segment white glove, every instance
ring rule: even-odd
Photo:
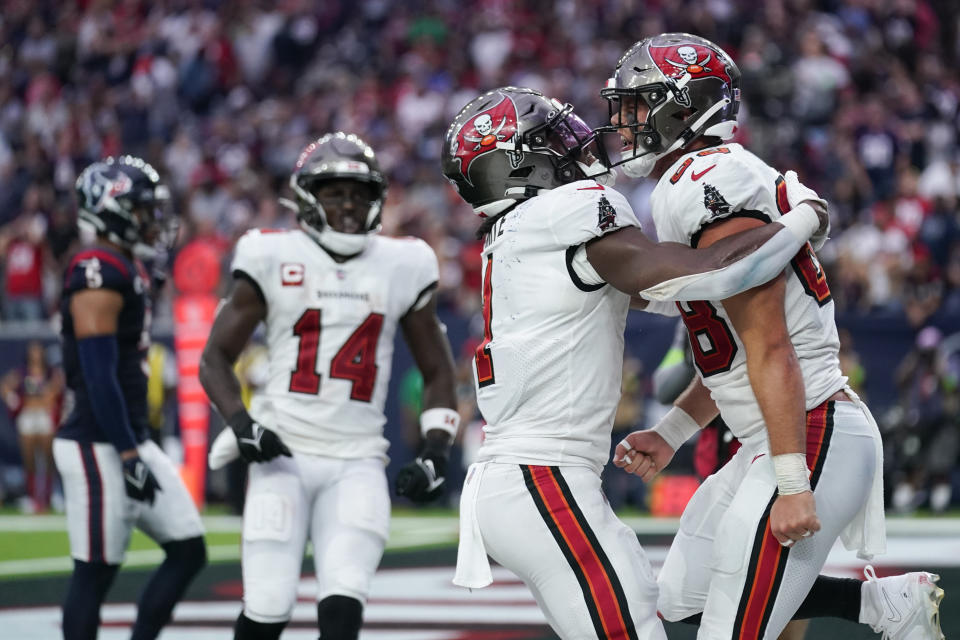
[[[788,202],[791,209],[797,207],[801,202],[809,200],[817,202],[828,209],[828,204],[826,200],[822,198],[813,190],[800,183],[797,173],[791,169],[784,174]],[[823,246],[828,238],[830,229],[829,220],[826,228],[817,232],[809,239],[814,250],[817,251]]]
[[[225,428],[219,434],[212,444],[208,457],[208,464],[211,470],[216,470],[221,468],[240,457],[239,445],[235,434],[233,430],[229,428]]]

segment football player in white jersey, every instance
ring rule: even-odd
[[[705,481],[687,506],[677,535],[659,576],[661,615],[672,621],[701,616],[698,638],[714,640],[776,638],[792,617],[835,615],[867,623],[892,638],[942,639],[936,612],[942,593],[931,574],[921,572],[876,580],[872,573],[866,588],[858,581],[817,577],[836,538],[867,558],[885,549],[880,436],[870,412],[847,386],[838,361],[839,346],[830,289],[811,244],[800,249],[783,273],[768,283],[733,296],[716,294],[677,305],[688,332],[700,380],[686,392],[654,430],[631,434],[617,450],[615,463],[648,479],[668,462],[677,447],[719,412],[743,446],[727,465]],[[789,210],[805,206],[795,199],[805,191],[791,171],[786,178],[738,144],[726,143],[736,131],[740,74],[734,62],[714,43],[688,34],[662,34],[634,44],[620,60],[613,78],[601,93],[611,104],[611,126],[604,129],[620,132],[624,144],[619,164],[627,175],[659,179],[650,199],[659,238],[693,247],[708,247],[735,233],[780,219]],[[817,199],[808,189],[805,198]]]
[[[442,152],[443,173],[484,221],[479,230],[486,240],[482,257],[484,338],[476,350],[474,365],[479,407],[487,423],[477,462],[469,468],[460,507],[461,533],[455,584],[475,589],[492,581],[487,554],[517,574],[530,588],[554,630],[563,638],[665,638],[656,613],[657,588],[651,569],[634,533],[614,516],[600,489],[600,473],[607,460],[612,424],[620,393],[625,321],[632,297],[694,299],[718,288],[732,294],[773,278],[821,224],[811,207],[783,217],[787,230],[775,223],[723,241],[706,250],[652,243],[644,236],[625,197],[588,176],[604,170],[589,128],[566,106],[533,90],[508,87],[484,94],[463,108],[447,131]]]
[[[277,639],[293,612],[307,536],[312,540],[318,588],[318,624],[323,640],[355,640],[359,633],[365,600],[388,535],[390,501],[385,472],[388,443],[383,434],[384,410],[396,332],[399,325],[424,379],[423,411],[420,420],[425,443],[419,457],[399,472],[397,492],[423,502],[442,492],[448,449],[460,422],[455,407],[454,368],[450,347],[436,314],[437,258],[429,246],[419,239],[378,236],[386,183],[372,149],[355,135],[338,132],[323,137],[303,149],[290,182],[297,199],[300,229],[277,232],[251,230],[238,241],[233,261],[234,287],[217,316],[201,362],[200,382],[231,428],[214,446],[212,457],[230,443],[251,465],[244,513],[242,558],[244,607],[235,627],[235,639],[248,640]],[[265,322],[270,378],[251,414],[244,409],[233,365],[259,322]]]

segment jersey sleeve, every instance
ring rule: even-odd
[[[667,181],[665,177],[664,192],[660,195],[663,206],[659,216],[654,213],[659,232],[662,228],[661,239],[677,241],[696,247],[704,228],[711,223],[727,218],[746,216],[760,219],[767,222],[778,217],[774,192],[774,183],[757,174],[756,168],[744,163],[733,154],[714,153],[704,156],[691,156],[693,162],[683,171],[677,173]]]
[[[427,243],[419,239],[409,239],[410,247],[407,256],[409,260],[408,267],[404,272],[404,277],[410,280],[409,292],[411,296],[407,305],[408,312],[420,310],[429,302],[438,285],[439,277],[439,267],[438,260],[434,251]]]
[[[559,245],[565,247],[576,246],[626,227],[639,227],[640,225],[629,203],[623,195],[614,190],[591,181],[579,181],[554,190],[549,205],[553,211],[545,212],[548,217],[550,228]]]
[[[247,232],[237,241],[231,266],[231,272],[235,278],[241,278],[246,280],[254,286],[263,301],[266,302],[265,293],[268,288],[268,275],[272,264],[271,253],[266,245],[264,234],[259,230],[255,229]]]
[[[107,289],[124,293],[132,287],[135,275],[132,265],[109,252],[103,250],[95,249],[81,252],[73,258],[66,271],[64,292],[68,294],[88,289]]]

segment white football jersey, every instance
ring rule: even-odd
[[[548,465],[577,464],[600,470],[608,459],[612,423],[620,395],[625,323],[631,297],[604,283],[590,284],[579,276],[573,262],[578,248],[588,241],[627,226],[640,226],[624,196],[592,181],[579,181],[545,192],[519,205],[496,224],[488,235],[483,254],[483,301],[484,339],[477,349],[474,365],[479,407],[487,424],[478,460]]]
[[[266,334],[269,357],[269,377],[256,418],[277,431],[292,451],[343,458],[384,456],[389,444],[383,436],[384,412],[398,322],[409,310],[423,308],[438,281],[438,262],[432,249],[420,239],[372,236],[363,254],[338,264],[303,231],[251,231],[245,234],[237,243],[232,268],[235,275],[251,279],[261,291],[267,307]]]
[[[674,241],[697,247],[703,227],[725,217],[749,216],[767,221],[775,220],[789,210],[783,178],[778,172],[737,143],[689,153],[680,158],[661,178],[651,196],[652,213],[661,241]],[[845,385],[846,381],[840,370],[838,357],[839,343],[834,317],[834,306],[825,276],[811,247],[808,243],[787,266],[785,316],[788,330],[802,370],[806,392],[806,409],[813,409]],[[720,300],[678,303],[682,318],[687,328],[696,365],[731,431],[741,440],[766,434],[764,422],[747,374],[745,350]]]

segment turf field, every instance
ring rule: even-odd
[[[391,543],[375,580],[367,612],[362,640],[536,640],[554,638],[527,589],[507,571],[496,567],[494,585],[472,592],[450,584],[456,556],[456,518],[448,513],[425,515],[400,512],[394,517]],[[43,640],[59,638],[59,601],[63,594],[70,565],[62,516],[0,516],[0,638],[15,640]],[[211,565],[203,572],[175,613],[174,622],[161,637],[165,640],[208,640],[231,637],[230,629],[240,607],[239,520],[230,516],[206,517]],[[889,554],[875,563],[879,575],[923,567],[940,573],[947,596],[942,607],[943,629],[947,638],[960,638],[960,612],[954,606],[960,586],[960,520],[917,520],[891,521]],[[102,640],[126,639],[135,613],[134,603],[148,574],[161,557],[154,543],[138,534],[133,539],[127,561],[103,611]],[[315,640],[315,588],[310,577],[313,568],[307,559],[293,620],[283,637],[292,640]],[[661,564],[676,525],[674,521],[629,518],[655,567]],[[807,637],[812,640],[854,640],[878,637],[867,628],[837,620],[814,621]],[[863,562],[838,547],[828,562],[828,573],[850,576],[861,574]],[[669,638],[694,639],[696,630],[682,625],[668,625]]]

